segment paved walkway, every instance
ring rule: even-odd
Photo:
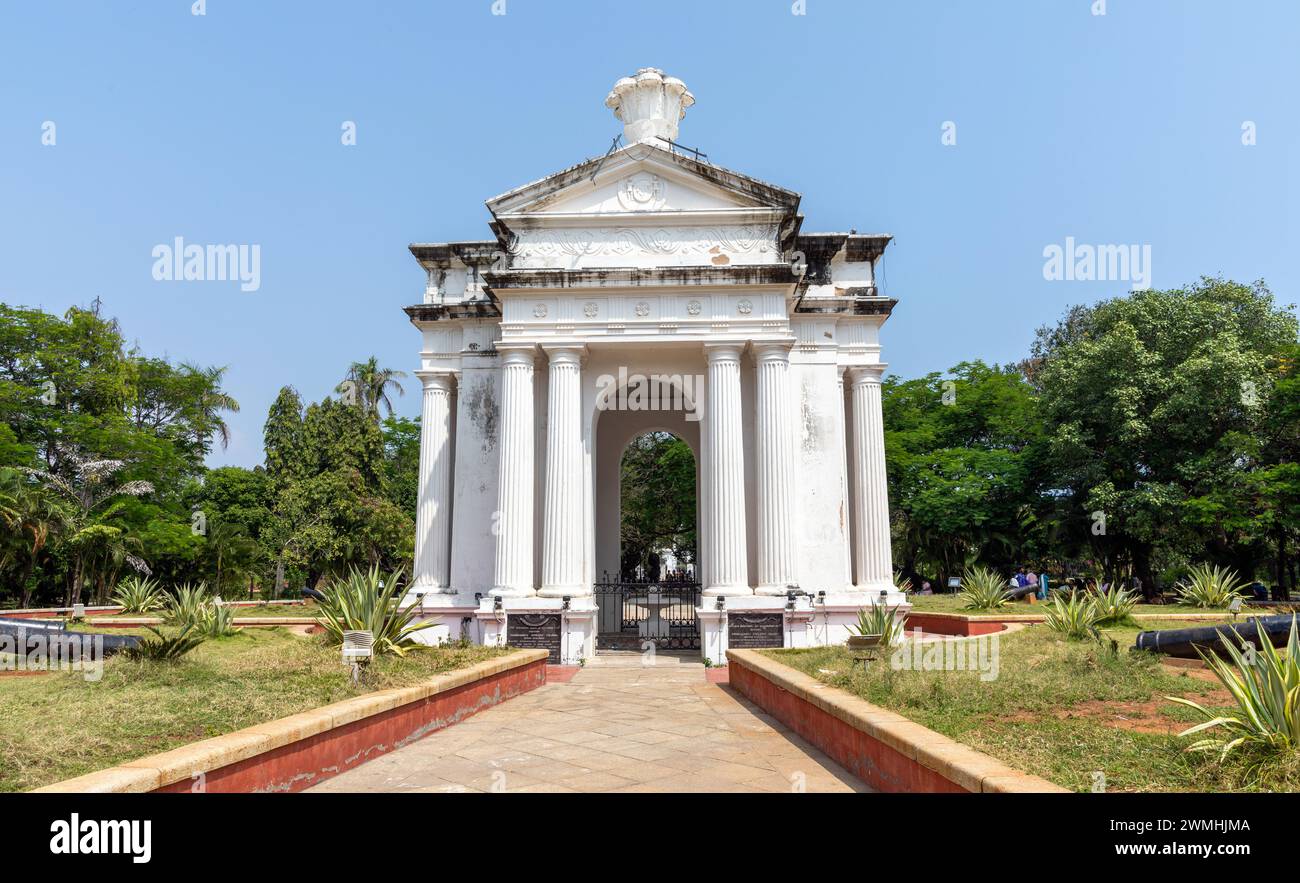
[[[834,762],[727,687],[707,683],[703,665],[661,656],[654,667],[642,667],[639,655],[599,657],[565,683],[553,682],[324,782],[310,790],[321,792],[793,792],[845,792],[870,790]]]

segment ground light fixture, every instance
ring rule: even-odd
[[[345,630],[343,634],[343,641],[341,654],[343,664],[350,666],[352,681],[355,685],[360,679],[361,667],[369,662],[373,656],[373,633],[368,630]]]
[[[719,595],[716,600],[715,609],[721,611],[725,609],[725,596]]]

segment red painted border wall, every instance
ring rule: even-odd
[[[181,780],[159,789],[154,793],[186,793],[199,790],[209,793],[298,792],[356,766],[546,683],[547,665],[544,659],[341,726],[265,753],[207,773],[200,790],[193,780]]]
[[[905,628],[909,629],[918,628],[928,633],[961,636],[977,636],[998,633],[1005,629],[1005,622],[998,620],[975,620],[964,617],[922,612],[909,612],[906,617]]]
[[[728,667],[731,686],[830,756],[851,773],[877,791],[895,793],[913,792],[926,793],[969,793],[963,788],[891,747],[775,684],[746,666],[732,662]]]

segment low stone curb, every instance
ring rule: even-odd
[[[546,660],[547,650],[522,650],[439,675],[419,685],[377,691],[257,725],[39,788],[32,793],[135,793],[156,791],[191,779],[198,773],[205,774],[247,761],[336,730],[457,689]],[[441,727],[431,725],[407,736],[400,744],[404,744]],[[275,790],[295,790],[292,786]]]
[[[731,685],[879,791],[919,790],[988,793],[1071,793],[1066,788],[1011,767],[994,758],[835,687],[830,686],[753,650],[728,650]],[[757,678],[796,701],[783,701],[779,694],[769,695],[750,678]]]

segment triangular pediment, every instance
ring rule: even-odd
[[[750,177],[659,148],[639,143],[602,157],[588,161],[493,198],[486,203],[494,215],[507,222],[533,217],[536,221],[598,215],[690,215],[714,213],[745,215],[758,214],[774,217],[793,215],[797,208],[800,195]]]

